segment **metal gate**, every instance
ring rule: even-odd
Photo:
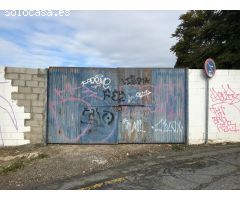
[[[97,68],[93,69],[85,68],[49,68],[48,89],[48,143],[79,143],[83,144],[100,143],[117,143],[118,125],[118,116],[116,96],[113,89],[118,87],[118,78],[116,70],[112,69],[101,69]]]
[[[186,71],[183,69],[162,69],[140,68],[120,68],[116,69],[110,68],[55,68],[49,68],[48,81],[48,115],[47,134],[48,143],[78,143],[82,144],[115,143],[184,143],[186,136],[186,102],[187,98],[186,91]]]

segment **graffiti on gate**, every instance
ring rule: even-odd
[[[140,77],[133,75],[128,76],[130,77],[125,78],[121,78],[121,83],[124,85],[134,85],[139,84],[137,85],[144,84],[150,84],[151,82],[150,78],[148,77]]]
[[[105,72],[100,73],[91,71],[91,75],[86,78],[81,78],[86,76],[79,73],[70,77],[72,78],[62,79],[53,79],[54,86],[48,104],[51,116],[49,119],[50,123],[54,123],[53,127],[50,131],[61,138],[70,142],[84,143],[91,135],[96,135],[98,141],[110,142],[107,140],[112,137],[114,139],[119,130],[121,130],[124,138],[124,134],[130,134],[132,139],[137,136],[138,141],[146,141],[141,139],[148,137],[144,132],[151,132],[151,135],[159,132],[172,134],[183,133],[184,115],[184,109],[178,109],[184,107],[184,85],[182,79],[179,82],[174,76],[174,81],[165,78],[164,74],[161,74],[162,80],[158,76],[152,80],[152,72],[136,72],[142,75],[127,75],[126,77],[112,73],[114,78],[110,75],[103,75]]]
[[[211,101],[210,110],[213,115],[212,118],[214,124],[216,125],[219,132],[232,133],[240,133],[240,124],[239,120],[240,114],[240,93],[237,92],[232,89],[228,83],[227,85],[223,86],[222,84],[221,89],[217,90],[216,88],[211,88],[210,91],[210,95]]]
[[[143,91],[141,91],[136,93],[136,97],[141,98],[142,98],[151,94],[151,92],[147,90]]]
[[[107,90],[103,90],[104,100],[109,99],[109,98],[113,100],[114,101],[121,102],[125,101],[126,97],[125,93],[123,91],[119,91],[115,89],[112,91],[109,89],[105,89]]]
[[[59,99],[53,101],[49,103],[49,107],[52,114],[51,114],[56,124],[57,130],[59,130],[59,134],[62,134],[63,138],[70,142],[75,142],[80,141],[86,136],[94,131],[98,128],[98,132],[105,133],[101,135],[101,141],[105,141],[111,137],[114,131],[116,126],[116,122],[114,112],[106,108],[104,109],[100,109],[92,105],[89,99],[96,99],[101,101],[105,100],[95,92],[84,85],[74,87],[68,82],[63,89],[55,89],[55,94]],[[77,125],[82,124],[80,131],[76,133],[77,136],[73,137],[69,137],[67,133],[71,126],[79,126]],[[73,118],[69,119],[72,123],[68,122],[69,126],[67,126],[64,120],[64,114],[70,111]],[[81,110],[80,114],[74,110],[76,106]],[[110,106],[109,105],[106,101],[106,106]],[[79,96],[77,95],[82,94]]]
[[[104,126],[112,124],[114,120],[114,114],[112,112],[105,110],[101,113],[98,108],[84,108],[83,113],[82,111],[83,120],[82,118],[81,123],[86,124],[93,124],[97,126]]]
[[[182,121],[169,121],[166,119],[160,119],[160,121],[153,126],[152,125],[152,129],[154,129],[154,131],[162,133],[182,133],[183,131],[183,126],[181,122]]]
[[[88,85],[89,85],[93,88],[96,89],[96,88],[101,86],[105,89],[109,88],[111,83],[111,79],[101,74],[98,74],[96,75],[92,77],[91,77],[85,81],[82,81],[81,85],[83,86]]]
[[[147,131],[144,130],[144,128],[143,123],[141,119],[136,120],[132,122],[127,119],[129,118],[124,118],[122,122],[123,128],[123,130],[128,132],[128,134],[131,134],[135,132],[140,135],[141,134]]]

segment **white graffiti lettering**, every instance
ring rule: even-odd
[[[133,96],[128,95],[128,103],[134,102],[132,101],[137,97]]]
[[[143,125],[142,120],[137,120],[132,123],[126,118],[124,118],[122,122],[124,129],[125,130],[129,132],[127,133],[132,133],[137,132],[135,133],[140,134],[146,131],[143,130]]]
[[[136,97],[141,98],[145,96],[149,96],[147,95],[151,94],[151,92],[147,90],[139,92],[136,93]]]
[[[160,121],[153,126],[151,127],[156,131],[160,132],[175,133],[182,133],[183,129],[182,123],[177,121],[169,121],[166,119],[161,119]]]
[[[98,75],[94,75],[96,76],[90,78],[85,81],[81,81],[83,82],[81,84],[84,86],[88,84],[89,85],[93,88],[95,88],[95,89],[100,86],[103,86],[104,89],[108,89],[110,87],[111,79],[106,77],[103,76],[105,75],[99,74]]]

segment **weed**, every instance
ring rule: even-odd
[[[29,159],[25,156],[22,156],[20,159],[16,160],[8,165],[6,166],[0,167],[0,175],[3,174],[10,172],[16,171],[16,170],[24,167],[26,163],[29,163],[39,159],[42,159],[48,157],[48,154],[43,153],[39,153],[36,157],[30,158]]]
[[[172,146],[172,150],[176,151],[180,151],[185,149],[185,146],[183,145],[173,144]]]
[[[12,171],[16,171],[16,170],[21,168],[24,167],[24,163],[22,159],[18,160],[8,165],[1,168],[0,170],[0,174],[4,174]]]

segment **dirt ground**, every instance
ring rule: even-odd
[[[22,189],[33,188],[34,185],[47,184],[53,180],[55,181],[72,177],[80,174],[85,175],[96,170],[105,169],[126,161],[134,157],[173,149],[172,145],[146,144],[122,144],[120,145],[49,145],[45,146],[41,145],[28,145],[17,147],[10,147],[0,148],[0,189]]]
[[[191,146],[171,144],[120,144],[116,145],[49,145],[45,146],[41,145],[28,145],[17,147],[8,147],[0,148],[0,189],[33,189],[44,188],[44,185],[48,185],[47,189],[51,189],[51,183],[58,182],[62,182],[77,176],[84,176],[85,177],[101,170],[110,169],[115,166],[126,163],[129,161],[140,160],[145,157],[161,158],[161,156],[168,155],[176,156],[176,153],[184,151],[189,152],[189,154],[195,154],[200,150],[214,149],[218,146],[226,145],[227,144],[207,145],[197,145]]]

